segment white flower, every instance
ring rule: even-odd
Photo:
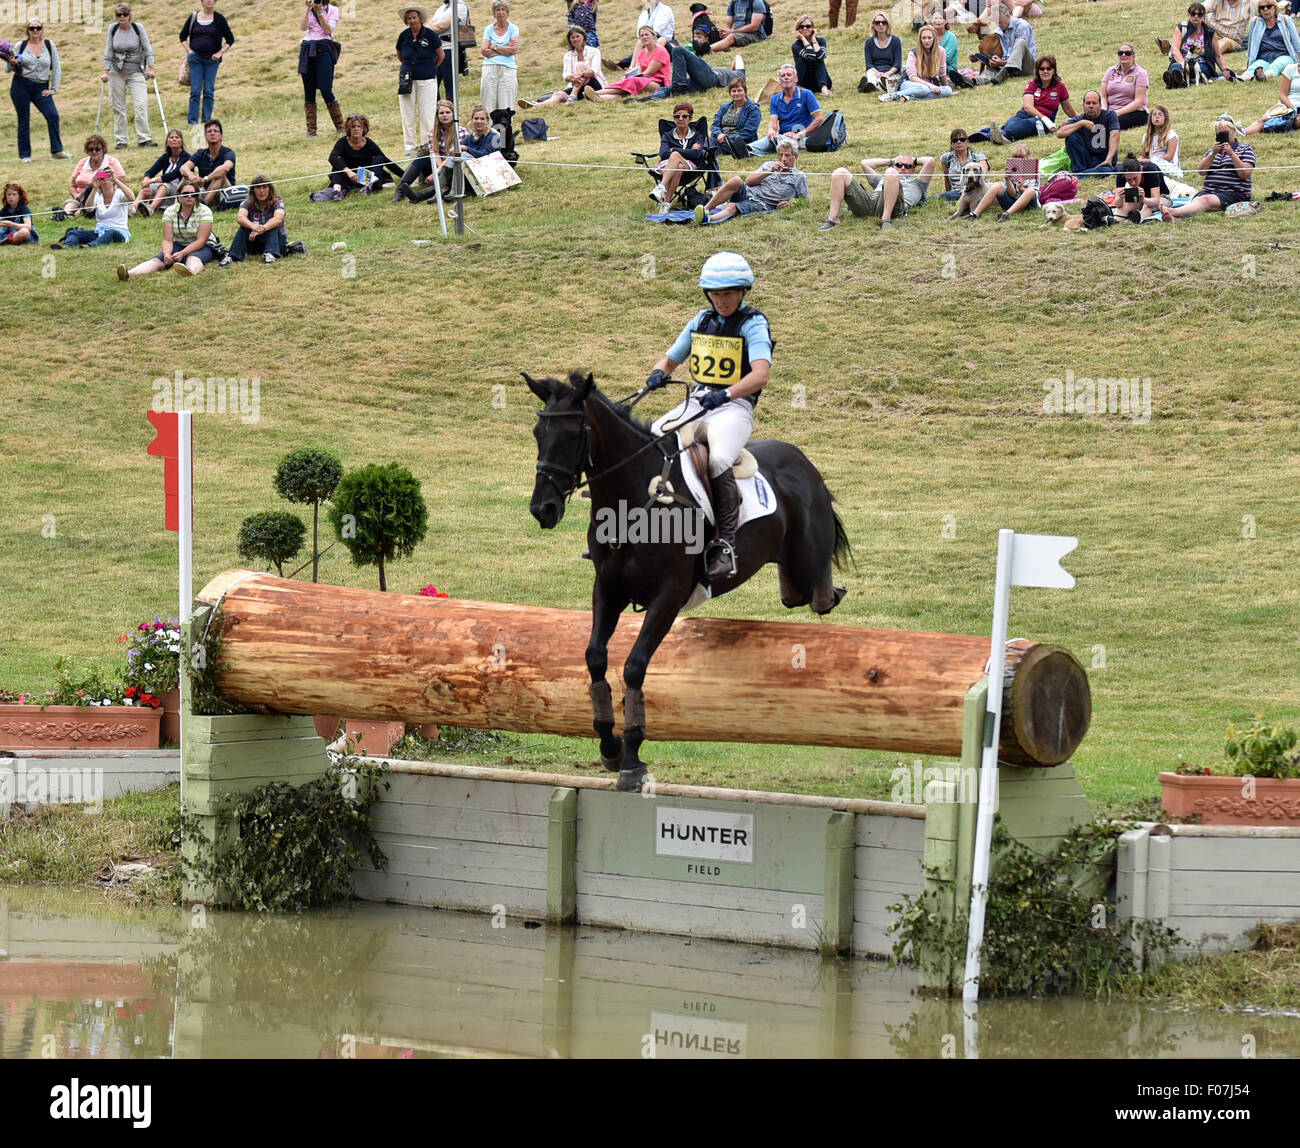
[[[145,671],[153,671],[155,667],[150,663],[146,663],[144,667]]]
[[[168,646],[169,652],[177,654],[179,653],[180,648],[178,644],[173,644]]]

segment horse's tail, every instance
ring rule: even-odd
[[[832,554],[833,563],[836,569],[844,570],[846,562],[852,565],[856,573],[857,565],[847,533],[839,516],[832,507],[835,536]],[[833,503],[834,496],[830,495]]]

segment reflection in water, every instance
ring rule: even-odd
[[[547,928],[517,919],[493,929],[491,917],[368,904],[307,915],[271,917],[209,911],[199,919],[181,910],[122,911],[88,892],[0,888],[0,1055],[7,1057],[357,1057],[500,1056],[730,1059],[776,1057],[962,1057],[961,1003],[916,998],[912,973],[871,962],[824,960],[812,953],[584,928]],[[1161,1010],[1131,1003],[1015,1000],[981,1005],[977,1045],[980,1057],[1240,1057],[1246,1040],[1263,1056],[1300,1056],[1300,1018]]]

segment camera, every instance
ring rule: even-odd
[[[1227,143],[1229,140],[1229,132],[1226,130],[1216,131],[1216,143]]]
[[[1139,202],[1141,195],[1141,189],[1136,187],[1126,187],[1124,190],[1124,198],[1126,202],[1131,203]]]

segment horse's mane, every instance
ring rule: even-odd
[[[591,395],[602,403],[604,407],[630,427],[638,431],[648,439],[655,438],[650,423],[635,416],[631,408],[616,402],[597,387],[593,385]],[[577,370],[570,370],[567,386],[576,392],[584,386],[588,377],[588,373]]]

